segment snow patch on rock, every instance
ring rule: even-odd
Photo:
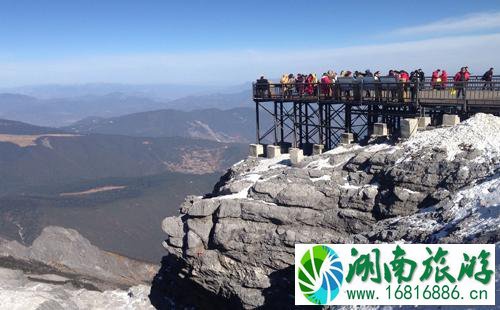
[[[454,219],[450,224],[456,227],[461,221],[463,224],[455,234],[461,237],[468,237],[482,232],[493,227],[500,229],[500,190],[500,175],[497,175],[494,179],[471,187],[458,192],[453,196],[452,205],[449,212],[455,215]]]
[[[315,178],[311,178],[309,179],[313,182],[324,181],[329,181],[331,180],[331,176],[329,175],[323,175],[323,176]]]
[[[328,156],[327,158],[323,158],[313,161],[308,164],[307,164],[306,168],[320,170],[324,168],[334,168],[334,166],[329,163],[330,159]]]
[[[438,148],[445,149],[449,160],[453,160],[457,154],[461,153],[465,147],[470,146],[482,152],[481,157],[484,161],[500,157],[500,118],[493,115],[480,113],[473,117],[452,127],[442,128],[418,132],[407,141],[402,144],[406,154],[409,155],[417,152],[423,149],[429,149]]]
[[[289,161],[290,157],[289,154],[283,154],[275,158],[269,159],[261,159],[259,160],[259,164],[254,168],[253,168],[251,172],[254,173],[263,172],[274,169],[285,168],[289,166],[290,165]]]

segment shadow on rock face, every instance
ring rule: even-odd
[[[149,297],[152,305],[157,309],[205,309],[210,310],[215,309],[219,310],[228,309],[242,309],[243,305],[237,298],[231,298],[227,299],[208,291],[198,284],[185,277],[179,275],[185,267],[184,263],[176,257],[170,255],[162,257],[161,268],[153,280]]]
[[[294,302],[294,264],[284,269],[275,271],[269,275],[271,286],[263,290],[263,294],[265,299],[265,306],[261,309],[295,309]]]
[[[269,275],[271,286],[268,288],[263,290],[263,294],[265,299],[265,305],[259,309],[271,309],[275,310],[280,309],[312,309],[311,306],[295,306],[295,284],[294,280],[295,270],[294,271],[295,265],[292,265],[284,269],[275,271]]]

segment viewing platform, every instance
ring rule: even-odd
[[[253,83],[253,99],[256,105],[257,143],[280,145],[283,151],[290,147],[303,148],[305,153],[313,153],[313,145],[320,145],[322,149],[329,150],[342,142],[342,137],[349,137],[348,140],[359,141],[374,134],[375,124],[385,124],[388,134],[400,134],[402,121],[406,119],[421,119],[420,124],[438,126],[443,124],[443,115],[456,115],[459,120],[463,120],[478,112],[500,115],[500,76],[494,76],[492,81],[483,81],[480,76],[471,76],[468,81],[455,82],[451,78],[443,82],[434,82],[429,79],[422,81],[399,81],[394,77],[381,77],[376,81],[372,76],[359,79],[340,77],[333,83],[294,83],[290,84],[268,83]]]

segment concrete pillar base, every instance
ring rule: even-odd
[[[259,144],[250,144],[249,152],[249,156],[254,157],[259,157],[259,156],[264,154],[264,152],[263,145]]]
[[[318,155],[322,154],[324,149],[324,145],[322,144],[314,144],[313,147],[313,155]]]
[[[418,119],[416,118],[409,118],[401,120],[401,137],[404,138],[408,138],[412,136],[417,132],[418,124]]]
[[[298,148],[293,148],[293,147],[289,149],[290,158],[292,165],[295,165],[299,163],[303,160],[304,156],[303,154],[303,150]]]
[[[345,145],[351,144],[354,140],[354,138],[353,133],[349,133],[345,132],[347,133],[342,133],[341,138],[341,144],[347,144]]]
[[[277,157],[281,155],[281,147],[278,145],[267,145],[267,158],[273,158]]]
[[[429,117],[419,117],[418,120],[418,127],[419,129],[423,129],[427,127],[427,126],[431,124],[431,118]]]
[[[279,144],[281,149],[281,153],[284,154],[289,153],[289,149],[292,147],[292,143],[286,142],[282,142]]]
[[[387,124],[383,123],[374,123],[373,132],[373,136],[387,136],[388,134]]]
[[[460,123],[460,119],[458,115],[448,114],[444,114],[443,117],[442,121],[442,125],[446,127],[448,126],[452,126],[456,125]]]

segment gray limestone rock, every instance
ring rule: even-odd
[[[165,218],[162,222],[162,229],[168,236],[173,237],[182,238],[184,235],[184,224],[181,218],[180,217],[172,216],[174,217],[169,217]]]
[[[253,158],[243,161],[230,169],[217,185],[212,198],[190,199],[181,217],[165,219],[163,227],[169,238],[165,244],[169,262],[176,261],[177,267],[170,274],[181,274],[190,288],[199,288],[214,300],[220,297],[223,307],[248,309],[273,305],[277,308],[293,308],[293,299],[289,294],[293,281],[294,245],[298,243],[437,242],[500,242],[500,197],[498,193],[500,186],[500,143],[485,144],[482,138],[473,137],[482,130],[464,130],[469,136],[462,138],[454,128],[447,128],[430,140],[419,135],[429,135],[432,131],[419,132],[401,144],[385,139],[363,146],[353,146],[306,158],[299,164],[293,167],[284,159],[277,164],[276,160]],[[439,143],[444,139],[453,143],[465,139],[463,145],[450,147]],[[248,194],[240,192],[249,186]],[[500,117],[491,122],[498,122],[500,127]],[[174,289],[170,286],[164,292]]]
[[[194,233],[202,239],[204,246],[208,246],[210,232],[213,226],[212,217],[204,217],[202,218],[191,218],[187,220],[187,226],[189,230],[189,232],[193,232]],[[189,237],[188,240],[189,242]]]
[[[208,216],[212,214],[216,211],[220,204],[219,201],[212,199],[202,199],[194,202],[192,206],[187,210],[187,214],[194,217],[201,217]]]
[[[323,198],[325,197],[324,194],[317,190],[314,186],[310,185],[305,185],[292,183],[287,185],[284,189],[280,191],[275,200],[277,204],[288,206],[299,206],[307,208],[318,209],[322,209],[326,207],[321,203]]]

